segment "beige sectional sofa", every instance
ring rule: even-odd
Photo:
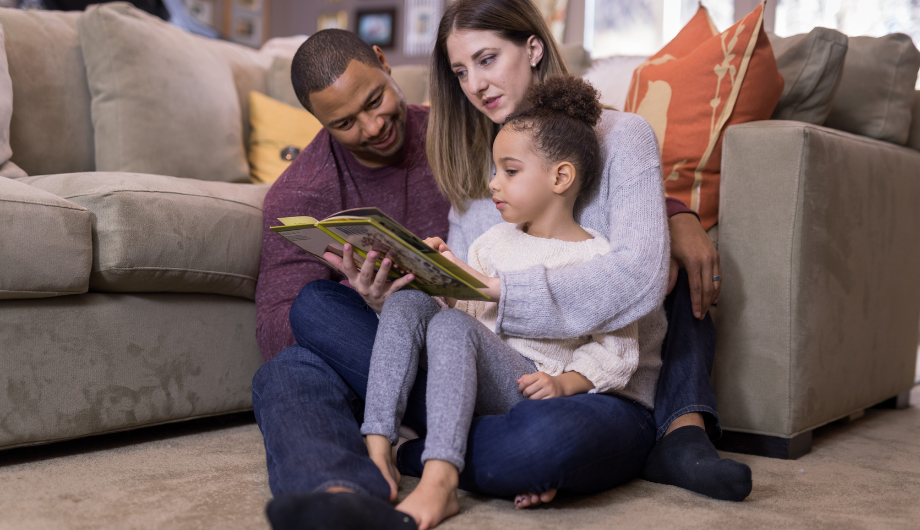
[[[244,152],[248,134],[248,93],[253,89],[296,105],[288,76],[290,60],[269,57],[243,47],[193,37],[123,4],[110,4],[79,13],[42,13],[0,9],[3,46],[0,61],[0,449],[250,409],[251,377],[261,362],[256,346],[254,293],[261,241],[261,204],[268,187],[249,184]],[[733,448],[790,457],[807,450],[811,429],[903,393],[911,388],[920,308],[920,152],[920,120],[916,120],[907,146],[797,121],[760,122],[729,128],[725,137],[719,243],[725,280],[719,308],[718,347],[714,377],[724,426]],[[426,99],[425,70],[414,67],[393,74],[414,102]]]

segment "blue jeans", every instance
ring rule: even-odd
[[[680,269],[675,287],[665,300],[664,305],[668,323],[668,328],[662,347],[662,366],[656,390],[654,416],[658,438],[662,437],[674,419],[686,413],[699,412],[703,414],[710,438],[715,439],[721,436],[721,428],[717,412],[715,395],[711,380],[711,375],[715,350],[716,330],[708,312],[702,320],[694,318],[687,274],[684,269]]]
[[[332,486],[343,486],[387,500],[390,488],[369,458],[360,433],[369,364],[378,318],[354,291],[332,281],[317,281],[306,285],[291,308],[291,322],[298,344],[287,348],[258,371],[253,381],[253,401],[257,420],[264,437],[270,486],[274,495],[323,490]],[[656,430],[666,430],[647,410],[629,400],[609,395],[584,394],[564,398],[524,401],[514,406],[508,414],[476,417],[470,429],[465,467],[460,479],[461,488],[488,495],[503,496],[556,489],[585,493],[604,491],[637,477],[656,439]],[[424,436],[425,372],[420,370],[403,420]],[[403,474],[419,476],[424,439],[404,443],[396,459]],[[664,371],[669,365],[679,368],[673,379],[686,379],[692,370],[706,370],[706,360],[665,359]],[[698,405],[685,401],[692,392],[664,393],[665,402],[679,410],[694,407],[715,412],[714,401]],[[679,348],[686,334],[671,339],[672,351],[699,357],[699,350]],[[707,371],[704,379],[711,395],[712,391]],[[689,300],[686,284],[680,293]],[[663,398],[660,384],[656,400]],[[672,414],[660,411],[666,419]]]

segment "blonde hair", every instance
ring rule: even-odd
[[[430,86],[431,108],[428,123],[426,153],[438,188],[456,210],[465,212],[469,200],[491,196],[488,186],[491,170],[491,148],[500,127],[473,106],[460,87],[459,82],[451,68],[446,46],[447,37],[455,30],[472,30],[491,31],[506,40],[522,46],[533,35],[544,43],[543,56],[536,68],[541,82],[551,75],[569,73],[555,41],[539,11],[530,0],[456,0],[447,9],[439,24],[435,48],[432,55],[429,82]]]

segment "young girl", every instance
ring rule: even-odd
[[[454,309],[446,309],[419,291],[404,290],[390,296],[384,305],[371,360],[363,428],[370,455],[394,489],[399,478],[390,453],[418,370],[420,354],[428,353],[427,433],[422,461],[426,462],[419,486],[396,508],[414,517],[421,529],[429,528],[458,511],[456,490],[466,451],[467,435],[474,415],[504,414],[518,401],[623,390],[639,364],[638,325],[634,323],[610,333],[560,339],[508,337],[494,334],[498,306],[491,302],[447,300]],[[437,249],[480,278],[495,277],[501,271],[520,270],[535,266],[555,269],[581,263],[609,251],[609,243],[596,231],[584,229],[574,221],[573,210],[581,190],[589,190],[598,175],[600,151],[594,128],[601,114],[596,91],[585,81],[561,74],[533,87],[527,97],[531,107],[509,116],[494,142],[493,155],[496,173],[490,184],[494,203],[506,223],[494,226],[475,241],[469,250],[469,266],[455,258],[443,242],[431,241]],[[585,305],[603,303],[585,296]]]

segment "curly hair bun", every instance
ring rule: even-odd
[[[561,113],[588,124],[592,127],[596,125],[601,115],[602,111],[599,101],[599,93],[590,83],[581,78],[566,74],[559,74],[548,77],[544,82],[532,86],[527,97],[528,101],[536,108]]]

